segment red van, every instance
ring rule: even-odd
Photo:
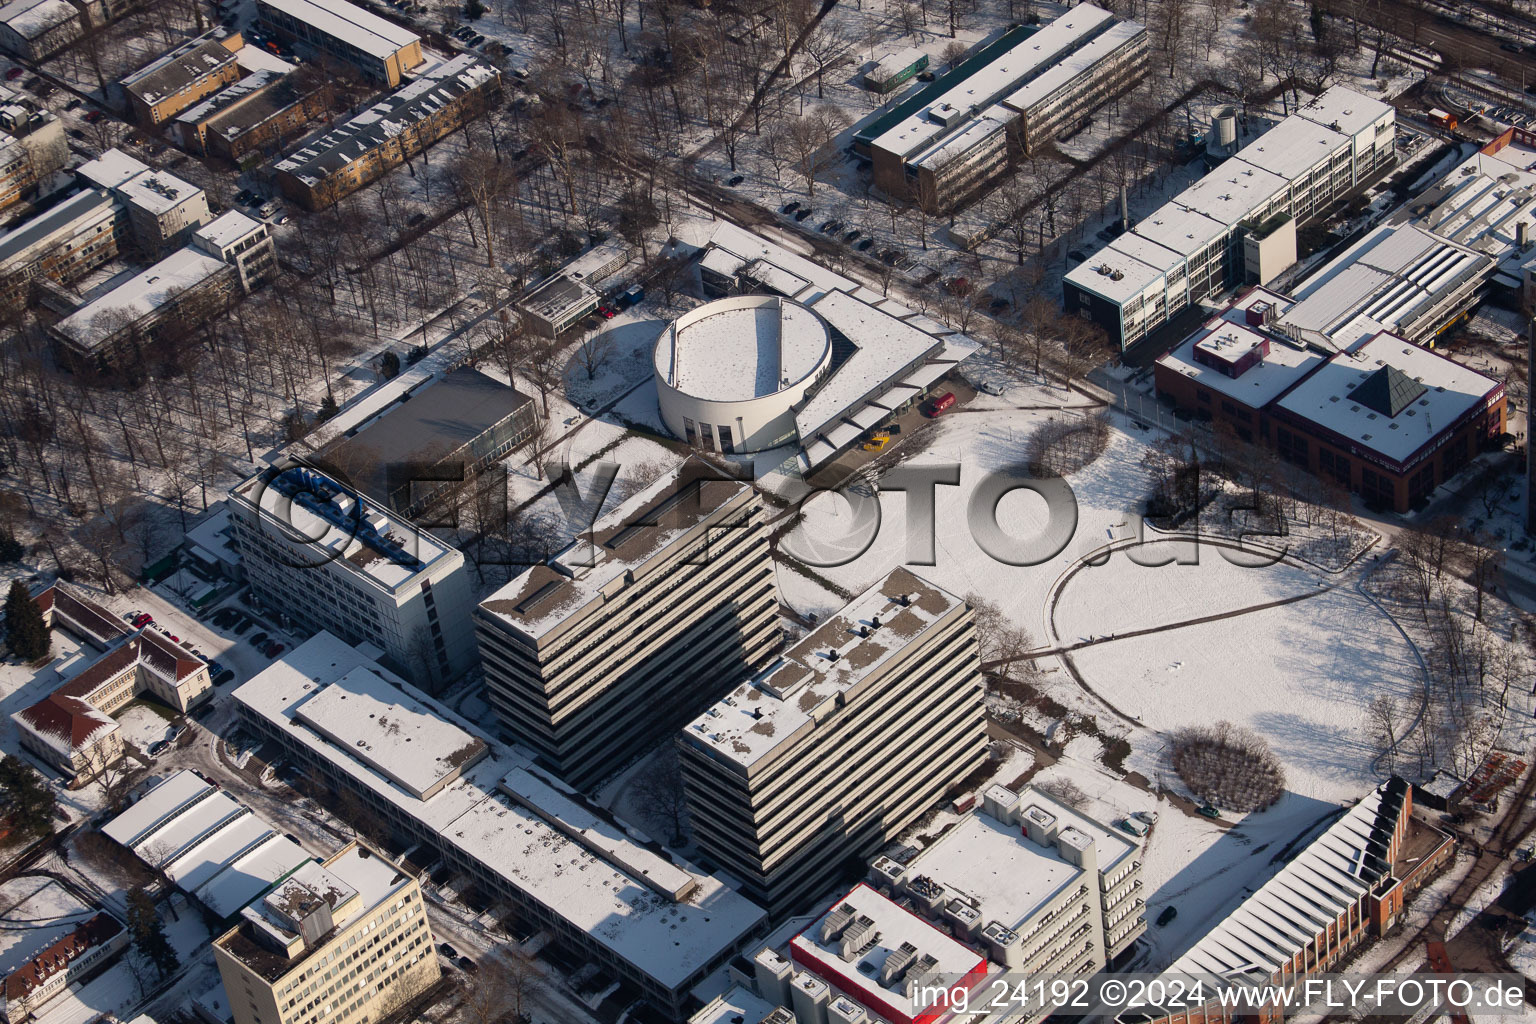
[[[953,406],[956,400],[955,395],[951,392],[947,392],[930,401],[926,410],[926,415],[931,418],[937,417]]]

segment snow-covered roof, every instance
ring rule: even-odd
[[[479,604],[480,614],[498,620],[535,643],[598,601],[626,579],[639,580],[650,573],[650,564],[682,539],[696,535],[702,524],[712,523],[753,489],[749,482],[719,479],[721,473],[702,460],[691,457],[600,517],[589,531],[547,563],[526,569]]]
[[[777,1007],[751,990],[740,985],[732,985],[728,990],[713,999],[689,1019],[689,1024],[759,1024]]]
[[[1351,137],[1301,116],[1293,115],[1281,121],[1238,152],[1236,157],[1256,167],[1272,172],[1289,181],[1294,181],[1322,162],[1328,161],[1340,149],[1352,149]]]
[[[241,103],[276,82],[281,81],[286,73],[265,69],[255,71],[232,83],[196,104],[189,106],[177,115],[176,121],[191,126],[204,121],[234,104]]]
[[[1146,35],[1146,30],[1141,24],[1126,21],[1113,24],[1099,35],[1034,78],[1022,88],[1008,96],[1004,102],[1008,107],[1027,113],[1034,107],[1053,98],[1055,94],[1121,48]]]
[[[989,108],[1020,88],[1024,83],[1088,41],[1114,20],[1111,12],[1084,2],[1056,18],[978,67],[971,67],[967,61],[945,73],[934,86],[922,92],[924,99],[922,106],[872,139],[870,146],[906,157],[969,120],[969,111]],[[980,53],[972,61],[985,59]]]
[[[218,792],[192,770],[181,769],[147,792],[137,801],[101,828],[101,832],[121,845],[132,848],[151,831],[193,804]]]
[[[386,59],[401,49],[419,41],[419,36],[415,33],[343,0],[260,0],[260,6],[269,7],[313,28],[381,61]]]
[[[54,879],[42,876],[20,876],[0,884],[0,906],[5,907],[5,927],[0,929],[0,979],[7,977],[41,951],[69,933],[77,926],[93,917],[97,911],[77,898]]]
[[[193,240],[207,251],[215,254],[253,235],[264,231],[266,225],[237,210],[230,209],[193,233]]]
[[[1276,335],[1268,334],[1247,323],[1247,310],[1268,302],[1276,317],[1293,304],[1291,299],[1262,288],[1253,288],[1156,361],[1164,371],[1176,373],[1212,391],[1236,400],[1249,409],[1261,409],[1317,368],[1327,358],[1328,352]],[[1267,341],[1270,348],[1260,361],[1235,378],[1195,357],[1200,349],[1230,363]]]
[[[1017,114],[1002,104],[994,104],[977,116],[967,121],[962,130],[953,134],[936,135],[929,146],[908,155],[909,162],[938,174],[954,160],[963,159],[977,146],[996,135],[1007,130],[1010,124],[1017,118]]]
[[[377,502],[345,489],[319,470],[308,467],[289,467],[257,474],[231,490],[231,500],[260,509],[262,527],[270,534],[286,537],[313,563],[329,560],[395,595],[414,584],[441,559],[457,556],[456,550],[382,508]]]
[[[768,396],[799,384],[825,368],[831,357],[831,337],[820,317],[802,304],[776,296],[750,295],[718,299],[695,309],[667,325],[658,338],[652,354],[657,379],[683,393],[708,401],[739,401]]]
[[[81,307],[54,326],[56,330],[82,349],[91,352],[117,335],[123,329],[152,315],[163,306],[186,291],[195,290],[222,272],[231,272],[227,263],[190,246],[179,250],[115,288]]]
[[[955,986],[967,990],[980,983],[987,970],[987,958],[862,882],[790,941],[790,954],[794,963],[817,977],[800,974],[790,983],[792,987],[816,981],[835,986],[883,1019],[910,1021],[925,1019],[923,1011],[933,1012],[931,996],[922,1002],[906,981],[930,976],[933,984]],[[842,956],[840,938],[847,927],[857,927],[860,917],[870,920],[869,941],[851,951],[851,960]],[[895,957],[908,965],[887,982],[881,978],[888,959]]]
[[[1290,962],[1327,929],[1391,869],[1393,829],[1399,815],[1405,812],[1405,784],[1397,778],[1371,793],[1303,850],[1167,969],[1173,975],[1216,973],[1235,981],[1261,983]]]
[[[179,47],[122,79],[120,84],[130,94],[151,105],[178,94],[235,62],[235,54],[221,39],[199,38]]]
[[[406,132],[413,126],[469,93],[496,81],[500,74],[493,65],[476,54],[464,52],[420,72],[417,77],[342,124],[306,141],[299,149],[274,165],[275,170],[291,174],[307,185],[314,186],[325,178]],[[306,3],[310,0],[283,0],[287,2]]]
[[[548,910],[667,987],[677,987],[760,925],[765,913],[715,877],[688,870],[696,885],[684,902],[669,899],[653,884],[600,853],[604,848],[630,865],[647,865],[658,883],[673,884],[659,862],[649,860],[643,848],[614,852],[626,839],[623,829],[604,819],[601,830],[582,814],[595,815],[576,795],[532,785],[538,774],[512,775],[516,769],[530,769],[532,755],[518,747],[491,753],[427,800],[418,799],[301,721],[295,709],[312,693],[363,666],[402,691],[407,698],[472,735],[475,729],[450,710],[423,695],[339,639],[322,631],[237,689],[233,695],[244,713],[267,720],[287,743],[299,745],[390,806],[402,818],[431,833]],[[510,789],[539,807],[537,811],[506,794]]]
[[[839,365],[795,417],[797,429],[803,444],[866,400],[881,392],[922,363],[939,356],[945,349],[943,340],[850,295],[844,291],[829,291],[809,305],[816,313],[855,346],[857,350]]]
[[[1380,225],[1308,280],[1296,294],[1296,303],[1278,322],[1279,329],[1307,337],[1309,331],[1332,336],[1351,318],[1361,314],[1384,328],[1413,336],[1422,318],[1441,309],[1444,302],[1471,293],[1494,267],[1494,259],[1410,223]],[[1438,328],[1439,315],[1425,323]]]
[[[62,24],[81,17],[79,10],[65,0],[14,0],[0,7],[0,21],[22,38],[32,40],[39,38],[52,29]]]
[[[116,191],[123,200],[158,217],[186,203],[195,201],[204,194],[201,188],[168,172],[161,170],[151,170],[140,174],[117,186]]]
[[[487,755],[487,744],[433,713],[369,669],[359,666],[295,704],[296,717],[350,752],[354,756],[419,798],[429,795],[450,778]]]
[[[1227,227],[1232,227],[1246,220],[1265,207],[1288,188],[1288,179],[1235,157],[1226,161],[1178,194],[1172,202],[1177,205],[1195,211]]]
[[[1340,85],[1334,85],[1296,110],[1297,115],[1351,136],[1361,133],[1386,119],[1395,117],[1394,108],[1389,104]]]
[[[69,239],[82,232],[93,230],[121,208],[119,202],[107,191],[92,188],[84,190],[47,211],[29,219],[20,226],[0,236],[0,267],[7,266],[19,258],[24,259],[41,243],[53,243],[63,236]]]
[[[1496,380],[1394,335],[1380,333],[1352,352],[1334,354],[1323,367],[1278,401],[1278,407],[1343,438],[1350,446],[1367,450],[1404,468],[1421,449],[1433,444],[1461,419],[1484,409],[1503,393],[1503,385]],[[1363,382],[1388,366],[1415,386],[1416,397],[1395,415],[1379,411],[1354,394]]]
[[[925,877],[978,908],[981,922],[999,922],[1006,928],[1019,930],[1064,889],[1077,883],[1084,870],[1062,856],[1055,841],[1043,846],[1030,839],[1018,825],[1009,825],[979,810],[967,815],[905,865],[904,879]],[[1108,875],[1139,848],[1129,837],[1070,808],[1036,789],[1026,789],[1019,797],[1019,818],[1037,806],[1055,818],[1059,829],[1075,828],[1095,846],[1097,872]],[[1090,886],[1098,888],[1098,880],[1091,880]]]
[[[1170,201],[1136,225],[1135,232],[1142,237],[1153,241],[1185,258],[1191,257],[1213,243],[1230,236],[1232,225],[1216,219],[1197,209],[1186,206],[1176,201]]]
[[[1128,233],[1121,236],[1067,273],[1063,279],[1077,287],[1122,305],[1150,289],[1164,289],[1169,270],[1185,265],[1185,257],[1137,233]]]
[[[832,726],[850,691],[880,674],[895,657],[939,627],[964,601],[901,567],[860,594],[750,680],[741,684],[683,728],[682,739],[710,752],[717,759],[749,769],[758,768],[799,744],[809,730]]]
[[[75,168],[76,175],[98,188],[113,190],[124,184],[136,176],[149,170],[148,165],[127,153],[115,147],[106,150],[97,157]]]
[[[864,75],[867,80],[878,83],[882,83],[913,66],[925,57],[924,51],[916,47],[909,46],[882,56]]]

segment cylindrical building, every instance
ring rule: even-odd
[[[730,453],[763,451],[797,439],[793,413],[828,371],[832,357],[831,330],[815,311],[790,299],[767,295],[743,295],[713,301],[690,311],[666,327],[655,344],[653,355],[661,417],[672,434],[702,448]]]

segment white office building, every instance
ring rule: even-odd
[[[268,469],[231,489],[229,501],[233,538],[254,593],[268,608],[310,628],[321,627],[356,644],[373,643],[391,666],[429,690],[437,690],[472,667],[477,661],[471,621],[473,594],[461,553],[313,468],[292,465]]]

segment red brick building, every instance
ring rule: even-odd
[[[1361,495],[1373,505],[1405,512],[1452,476],[1505,430],[1506,400],[1503,383],[1385,331],[1376,331],[1344,350],[1330,350],[1289,337],[1275,328],[1275,319],[1293,303],[1285,296],[1255,287],[1155,363],[1156,391],[1182,410],[1227,429],[1242,440],[1271,447],[1286,460]]]

